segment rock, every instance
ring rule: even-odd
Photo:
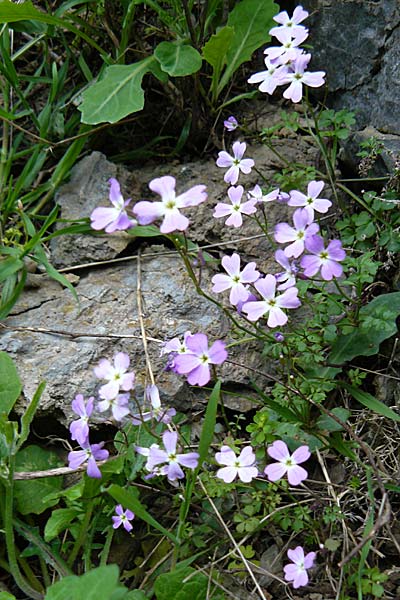
[[[343,162],[349,165],[351,169],[358,170],[361,160],[357,155],[361,148],[361,143],[371,138],[375,138],[378,143],[382,145],[383,150],[369,170],[368,168],[368,175],[372,177],[382,177],[393,171],[396,166],[396,161],[400,155],[400,135],[390,134],[385,134],[370,126],[362,130],[354,132],[343,144],[344,151],[342,155]]]
[[[398,117],[398,99],[400,92],[400,8],[398,0],[389,0],[374,2],[366,2],[358,0],[303,0],[302,5],[311,13],[306,23],[310,30],[309,41],[313,47],[310,71],[325,70],[330,93],[328,104],[336,109],[347,108],[356,112],[357,128],[362,129],[367,126],[372,126],[385,133],[400,134],[400,123]]]

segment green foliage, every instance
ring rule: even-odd
[[[161,69],[169,75],[175,77],[187,76],[197,72],[201,67],[202,59],[198,51],[190,45],[179,43],[165,42],[161,42],[156,48],[154,52],[154,57],[159,61]]]
[[[182,566],[178,564],[174,570],[170,572],[159,576],[156,581],[154,586],[154,590],[157,600],[204,600],[207,594],[208,584],[208,578],[202,573],[196,571],[193,567],[187,566]],[[213,594],[213,598],[217,600],[223,600],[222,594]]]
[[[336,138],[339,140],[343,140],[349,137],[351,128],[355,123],[355,113],[347,109],[343,109],[335,112],[333,109],[327,109],[322,111],[318,116],[318,124],[320,135],[326,138]]]
[[[71,598],[75,600],[140,600],[147,598],[140,592],[134,595],[119,584],[119,571],[117,565],[105,565],[92,570],[79,577],[74,575],[65,577],[60,581],[49,587],[44,600],[67,600]]]
[[[22,385],[17,370],[13,361],[6,352],[0,351],[0,414],[2,413],[7,416],[18,399],[22,390]]]

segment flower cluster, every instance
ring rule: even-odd
[[[252,84],[259,84],[259,90],[272,95],[277,87],[289,84],[289,86],[283,93],[284,98],[289,99],[296,103],[302,99],[303,93],[303,85],[315,88],[324,85],[325,72],[321,71],[313,72],[306,71],[312,55],[304,51],[300,46],[308,36],[308,31],[305,26],[301,24],[308,16],[308,12],[298,5],[291,18],[285,10],[273,18],[279,25],[272,28],[269,33],[282,45],[270,47],[264,50],[266,70],[253,74],[247,81]]]

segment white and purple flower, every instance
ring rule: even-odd
[[[304,275],[307,277],[312,277],[320,271],[321,276],[324,280],[329,281],[342,275],[343,271],[343,267],[339,263],[345,259],[346,255],[345,251],[340,240],[331,240],[325,249],[323,238],[318,235],[315,235],[306,240],[306,250],[310,253],[303,256],[300,263],[301,268],[304,269]]]
[[[181,354],[177,354],[174,359],[174,369],[177,373],[187,375],[187,380],[189,384],[203,386],[207,384],[211,379],[210,364],[220,365],[227,359],[228,354],[225,347],[225,343],[220,340],[215,341],[209,349],[208,344],[208,340],[206,335],[202,333],[198,333],[193,335],[188,336],[186,341],[187,349],[187,353]]]
[[[100,387],[99,394],[106,399],[111,399],[116,397],[120,390],[127,391],[131,390],[133,387],[135,376],[134,372],[128,372],[130,361],[128,354],[120,352],[113,357],[114,364],[112,365],[108,359],[101,359],[98,365],[94,368],[94,372],[97,378],[109,382]]]
[[[155,468],[160,469],[156,472],[162,475],[167,475],[169,481],[175,481],[184,478],[184,473],[181,466],[192,469],[196,468],[198,464],[199,454],[196,452],[190,452],[185,454],[177,453],[176,447],[177,445],[177,432],[165,431],[162,437],[165,451],[156,445],[152,445],[149,450],[146,466],[147,470],[152,472]]]
[[[260,273],[256,269],[256,262],[251,262],[246,265],[242,271],[240,271],[240,256],[235,253],[230,256],[223,256],[221,263],[227,274],[216,274],[212,279],[213,287],[212,289],[216,294],[230,289],[230,303],[235,306],[241,301],[245,302],[248,298],[249,293],[246,284],[253,283],[260,277]]]
[[[243,483],[248,483],[258,475],[258,470],[255,465],[256,461],[256,457],[252,448],[249,446],[242,449],[238,457],[235,453],[229,446],[223,445],[220,452],[215,453],[215,458],[218,463],[225,466],[221,468],[217,471],[216,476],[221,479],[226,483],[231,483],[237,476]]]
[[[110,187],[109,198],[113,207],[98,207],[94,209],[90,216],[91,222],[91,227],[96,230],[100,230],[105,229],[106,233],[111,233],[118,230],[126,230],[138,224],[134,219],[129,218],[127,214],[126,209],[130,202],[130,199],[124,201],[123,197],[120,191],[120,184],[115,178],[109,178]]]
[[[234,186],[238,181],[240,172],[248,175],[255,163],[253,159],[244,159],[243,157],[246,150],[246,143],[244,142],[237,141],[232,144],[233,156],[232,156],[225,151],[219,151],[216,163],[217,166],[223,168],[228,168],[228,170],[224,176],[224,181]]]
[[[309,579],[307,570],[313,567],[316,556],[316,552],[310,552],[305,555],[304,550],[301,546],[298,546],[294,549],[289,549],[287,553],[288,557],[292,562],[285,566],[284,567],[285,581],[292,582],[293,588],[297,589],[298,588],[307,585]]]
[[[218,203],[215,208],[213,215],[216,218],[224,217],[228,216],[228,218],[225,222],[226,225],[235,227],[236,228],[240,227],[243,223],[242,214],[250,215],[256,213],[256,200],[254,199],[249,200],[242,203],[241,201],[244,191],[244,187],[240,185],[238,186],[231,186],[228,190],[228,196],[231,201],[231,204],[223,203]]]
[[[254,322],[267,315],[268,315],[267,325],[272,328],[286,324],[288,318],[282,308],[293,309],[299,307],[301,303],[297,296],[299,290],[295,287],[291,287],[280,295],[276,295],[276,279],[272,274],[267,274],[265,278],[261,278],[253,284],[264,300],[246,302],[242,308],[242,312],[246,313],[249,320]]]
[[[270,481],[274,482],[279,480],[287,474],[288,480],[290,485],[297,486],[308,477],[308,473],[304,468],[299,465],[309,459],[311,454],[308,446],[304,445],[297,448],[292,455],[291,455],[285,442],[278,440],[273,443],[267,450],[268,454],[278,462],[267,465],[264,471]]]

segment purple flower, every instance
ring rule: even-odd
[[[244,304],[242,311],[247,314],[247,318],[251,321],[255,321],[268,314],[267,326],[272,328],[286,324],[288,318],[282,308],[286,308],[293,309],[299,307],[301,303],[297,296],[298,292],[297,287],[292,287],[286,290],[283,294],[276,296],[275,292],[276,288],[276,280],[273,275],[269,274],[264,278],[260,278],[254,285],[263,298],[263,301],[251,301]]]
[[[299,270],[295,261],[290,262],[284,251],[279,249],[275,253],[275,259],[284,269],[284,271],[275,275],[275,279],[280,285],[276,286],[279,291],[283,291],[291,287],[295,286],[296,282],[296,275]]]
[[[86,403],[82,394],[78,394],[72,402],[72,410],[81,418],[72,422],[69,427],[72,440],[76,440],[81,445],[87,440],[89,433],[88,421],[93,411],[94,397],[89,397]]]
[[[270,61],[275,61],[279,60],[279,64],[285,64],[288,62],[295,61],[302,51],[298,47],[308,36],[308,30],[305,28],[295,31],[285,28],[275,28],[275,36],[282,45],[280,46],[269,47],[264,50],[264,52]]]
[[[129,532],[131,531],[133,527],[130,522],[130,521],[134,519],[135,517],[134,513],[127,508],[124,512],[122,505],[118,504],[115,508],[116,516],[112,516],[113,528],[116,529],[122,524],[126,531]]]
[[[229,446],[223,445],[220,452],[216,453],[215,458],[218,464],[227,465],[217,471],[216,476],[221,479],[226,483],[231,483],[238,476],[241,481],[248,483],[258,475],[258,470],[255,464],[256,458],[254,452],[250,446],[243,448],[238,458],[234,451]]]
[[[238,126],[238,122],[234,116],[230,116],[227,120],[224,121],[224,127],[230,132],[235,130]]]
[[[101,473],[96,463],[96,460],[105,460],[109,457],[109,452],[103,448],[104,442],[97,444],[90,445],[89,441],[87,439],[84,443],[80,444],[82,449],[77,451],[72,451],[68,454],[69,468],[75,469],[88,460],[87,469],[87,476],[94,478],[101,478]]]
[[[325,184],[321,181],[312,181],[308,184],[307,191],[307,195],[305,195],[296,190],[292,190],[290,193],[290,198],[287,205],[291,206],[304,207],[309,213],[311,221],[314,219],[314,210],[320,213],[326,213],[332,204],[331,200],[318,198]]]
[[[259,185],[256,185],[253,189],[248,192],[249,199],[257,200],[257,203],[265,203],[275,201],[281,202],[283,203],[288,201],[290,196],[286,193],[282,192],[278,189],[275,189],[268,193],[264,195]]]
[[[189,225],[189,219],[180,213],[179,209],[198,205],[207,199],[206,185],[197,185],[180,195],[176,197],[175,189],[176,181],[174,177],[170,176],[163,177],[154,179],[149,184],[150,189],[161,196],[161,201],[156,202],[140,201],[134,206],[133,211],[137,215],[139,224],[143,225],[147,225],[158,219],[164,218],[160,227],[160,233],[167,234],[177,230],[182,231],[186,230]]]
[[[241,204],[241,199],[243,195],[244,189],[241,185],[236,187],[232,185],[227,192],[232,204],[230,205],[226,203],[218,203],[215,208],[213,215],[216,218],[230,216],[224,223],[229,226],[239,227],[243,224],[242,214],[250,215],[256,212],[255,200],[249,200]]]
[[[344,268],[338,263],[345,259],[346,254],[343,248],[340,240],[331,240],[325,250],[324,241],[319,235],[314,235],[307,240],[306,245],[306,250],[312,254],[303,256],[299,265],[304,269],[304,275],[307,277],[312,277],[321,269],[321,276],[324,280],[329,281],[336,277],[341,277]]]
[[[128,354],[120,352],[114,356],[114,365],[113,367],[108,359],[101,359],[98,365],[94,368],[94,372],[97,378],[108,381],[108,383],[102,386],[99,391],[100,395],[104,398],[110,399],[115,398],[121,389],[124,391],[128,391],[132,389],[135,378],[135,374],[133,372],[127,373],[130,364],[130,360]]]
[[[246,143],[244,142],[235,141],[232,147],[233,153],[233,157],[225,151],[219,151],[216,166],[224,168],[228,167],[228,170],[225,174],[224,181],[232,185],[236,184],[238,180],[240,172],[248,175],[255,163],[253,159],[243,159],[243,156],[246,150]]]
[[[292,562],[284,567],[285,579],[289,582],[293,582],[293,588],[297,589],[298,588],[307,585],[309,579],[308,576],[307,570],[313,567],[314,561],[316,557],[316,552],[310,552],[305,555],[304,550],[301,546],[297,546],[294,550],[289,549],[287,553],[288,557]]]
[[[267,68],[266,70],[253,74],[247,81],[251,84],[261,83],[258,88],[263,93],[273,94],[277,86],[282,85],[281,80],[281,76],[289,69],[284,65],[279,65],[277,61],[271,62],[267,56],[264,61]]]
[[[187,375],[188,384],[203,386],[207,384],[211,378],[210,369],[209,364],[222,364],[227,358],[228,354],[225,348],[225,343],[220,340],[215,341],[209,349],[208,344],[208,340],[206,335],[202,333],[198,333],[187,337],[187,353],[176,355],[174,362],[174,368],[177,373]]]
[[[285,74],[283,74],[280,80],[282,84],[290,83],[289,87],[284,91],[283,96],[295,103],[300,102],[303,94],[303,84],[313,88],[322,86],[324,83],[325,72],[321,71],[315,72],[305,72],[305,70],[311,57],[311,54],[300,54],[289,67],[292,69]]]
[[[129,218],[125,210],[131,200],[129,199],[124,202],[120,189],[120,184],[115,178],[109,179],[110,189],[109,198],[114,208],[101,207],[97,207],[92,213],[90,217],[91,221],[91,227],[96,230],[105,229],[106,233],[111,233],[117,230],[125,230],[135,226],[137,222]]]
[[[146,388],[146,397],[151,401],[152,410],[139,414],[133,415],[132,424],[135,425],[141,425],[145,421],[155,418],[158,422],[162,422],[168,425],[176,414],[176,410],[174,408],[166,409],[161,407],[159,391],[156,385],[151,385]]]
[[[220,274],[213,276],[212,280],[213,286],[212,290],[217,293],[230,289],[230,303],[235,306],[241,301],[247,301],[249,293],[245,285],[246,284],[255,282],[261,275],[256,269],[256,263],[252,262],[248,263],[241,272],[240,269],[240,256],[235,253],[231,256],[223,256],[221,263],[228,275]]]
[[[120,421],[131,412],[130,411],[128,404],[130,396],[129,393],[123,394],[118,394],[114,397],[107,397],[107,395],[102,394],[100,390],[100,395],[103,399],[98,403],[97,407],[100,412],[104,412],[109,409],[111,409],[113,417],[115,421]]]
[[[287,223],[279,223],[275,226],[274,233],[275,240],[279,243],[293,242],[284,249],[284,254],[288,257],[298,257],[304,252],[306,240],[311,236],[315,235],[319,230],[318,224],[312,222],[312,218],[307,210],[299,208],[293,214],[293,219],[294,227],[292,227]]]
[[[308,460],[310,456],[310,452],[308,446],[304,445],[297,448],[291,456],[285,442],[281,441],[275,441],[267,450],[268,454],[279,462],[267,465],[264,471],[270,481],[274,482],[279,480],[287,473],[289,485],[297,486],[308,477],[308,472],[303,468],[298,465]]]
[[[283,334],[279,332],[276,332],[274,335],[275,340],[280,343],[283,342],[285,338]]]
[[[302,25],[299,24],[308,17],[309,13],[301,6],[297,6],[294,10],[291,19],[286,11],[281,12],[273,18],[276,22],[280,24],[280,27],[275,27],[270,29],[269,34],[272,36],[274,36],[284,28],[289,30],[294,37],[298,32],[304,31],[306,28]]]
[[[154,445],[150,446],[146,469],[151,471],[159,465],[165,465],[160,468],[160,474],[166,475],[170,481],[184,478],[184,473],[181,468],[181,465],[194,470],[198,464],[199,454],[196,452],[190,452],[186,454],[179,454],[176,452],[177,438],[177,432],[165,431],[163,434],[163,442],[165,450],[158,448]]]

